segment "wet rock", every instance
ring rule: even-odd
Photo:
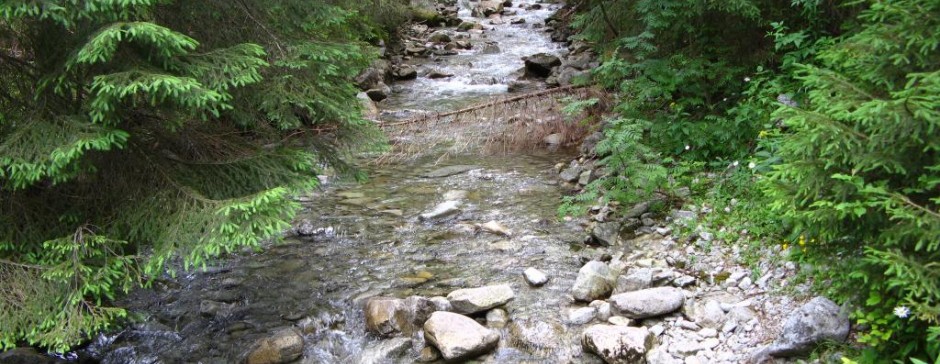
[[[594,243],[603,246],[607,246],[618,245],[620,241],[619,236],[622,224],[618,222],[608,222],[604,223],[599,223],[591,230],[591,236]]]
[[[515,298],[513,290],[507,285],[494,285],[476,288],[466,289],[459,289],[448,294],[447,298],[451,304],[454,312],[465,314],[471,314],[488,310],[503,305],[507,303]]]
[[[477,224],[476,226],[482,230],[489,233],[508,237],[511,236],[511,231],[501,224],[495,221],[490,221],[483,224]]]
[[[596,312],[596,307],[580,307],[582,308],[569,309],[567,317],[567,323],[577,325],[582,325],[591,322],[595,318]]]
[[[249,351],[244,363],[248,364],[274,364],[287,363],[296,360],[302,355],[304,346],[303,338],[299,331],[293,328],[286,328],[278,331],[269,337],[261,339],[255,343]]]
[[[34,348],[28,347],[20,347],[0,353],[0,364],[52,364],[60,362],[45,355],[38,353]]]
[[[548,278],[546,274],[542,272],[535,268],[530,267],[525,270],[523,274],[527,282],[531,285],[537,287],[543,285],[548,282]]]
[[[539,53],[524,58],[525,69],[527,74],[543,78],[548,77],[551,73],[553,68],[561,65],[561,60],[556,56],[545,53]]]
[[[427,48],[423,46],[417,45],[408,45],[405,49],[405,53],[409,55],[416,56],[421,56],[426,54],[427,52]]]
[[[436,31],[429,36],[428,39],[430,42],[439,43],[447,43],[452,41],[452,39],[450,35],[445,31]]]
[[[369,98],[376,102],[379,102],[387,98],[391,93],[391,88],[384,83],[380,82],[375,87],[365,91]]]
[[[436,296],[429,299],[434,307],[435,311],[451,311],[452,307],[449,300],[446,297]]]
[[[671,287],[659,287],[654,288],[619,294],[612,296],[610,300],[615,310],[622,315],[630,318],[639,319],[658,316],[670,313],[675,311],[682,307],[685,298],[682,290]]]
[[[480,29],[478,30],[484,29],[482,25],[475,22],[465,21],[459,24],[457,28],[457,29],[461,31],[466,31],[474,29]]]
[[[434,71],[429,72],[427,76],[426,77],[430,79],[437,79],[453,77],[454,75],[452,74],[437,70],[432,70]]]
[[[448,312],[434,312],[424,325],[425,338],[440,351],[445,360],[453,361],[472,358],[496,349],[500,336],[497,332],[484,327],[472,319],[462,315]]]
[[[842,342],[847,338],[850,327],[850,323],[847,315],[840,307],[830,300],[824,297],[815,297],[788,316],[780,336],[768,347],[759,351],[757,355],[758,359],[766,360],[766,356],[781,357],[787,357],[805,354],[809,352],[818,344],[825,341]]]
[[[423,213],[419,216],[421,220],[434,220],[439,219],[453,215],[458,213],[461,211],[459,207],[460,203],[457,201],[446,201],[435,206],[432,210]]]
[[[400,313],[404,308],[404,303],[401,299],[385,297],[373,297],[366,302],[365,309],[365,317],[367,330],[372,333],[381,336],[387,336],[402,331],[402,323],[399,321]]]
[[[500,308],[495,308],[487,312],[486,317],[486,322],[488,327],[495,328],[504,328],[509,321],[509,317],[508,313],[504,310]]]
[[[497,54],[501,52],[501,50],[497,44],[492,42],[487,42],[476,48],[479,48],[478,54],[482,55]]]
[[[576,161],[572,161],[567,168],[563,170],[559,175],[561,179],[567,182],[573,182],[577,180],[580,176],[582,170],[582,166]]]
[[[480,166],[472,165],[455,165],[451,166],[444,167],[425,173],[421,174],[420,177],[427,178],[442,178],[465,173],[469,171],[481,168]]]
[[[472,43],[468,41],[459,40],[453,43],[456,47],[457,48],[467,50],[474,48]]]
[[[628,274],[620,276],[617,281],[617,285],[614,291],[615,294],[635,291],[645,289],[652,287],[653,281],[653,273],[651,268],[633,268],[628,271]]]
[[[561,324],[553,322],[548,322],[538,319],[532,319],[524,320],[514,319],[509,326],[509,345],[522,348],[529,351],[552,351],[567,343],[562,342],[561,336],[566,330]]]
[[[418,356],[415,360],[416,362],[425,363],[433,362],[438,360],[441,356],[440,352],[436,348],[432,346],[425,346],[420,352]]]
[[[498,0],[481,0],[472,10],[472,15],[478,17],[489,17],[490,15],[499,14],[504,10],[504,6],[502,1]]]
[[[433,312],[437,311],[434,302],[427,298],[419,296],[410,296],[403,300],[403,311],[401,315],[399,315],[399,320],[408,323],[410,327],[403,328],[406,333],[414,332],[414,328],[420,327],[430,316]]]
[[[412,346],[412,340],[409,338],[392,338],[370,346],[363,351],[358,362],[361,364],[378,364],[395,362],[403,356]]]
[[[207,317],[215,317],[220,316],[222,317],[229,316],[234,308],[235,304],[229,304],[222,302],[210,300],[202,300],[200,303],[200,314]]]
[[[644,363],[646,359],[646,353],[652,347],[654,340],[653,336],[646,328],[606,325],[594,325],[584,331],[581,341],[584,350],[596,354],[609,364],[625,364]]]
[[[594,300],[606,298],[611,292],[613,288],[613,282],[612,271],[607,264],[597,261],[590,261],[581,268],[573,286],[571,292],[575,299],[579,301],[590,302]]]
[[[403,65],[396,69],[393,74],[394,77],[399,80],[409,80],[417,78],[418,75],[417,70],[414,66],[407,65]]]

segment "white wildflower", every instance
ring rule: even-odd
[[[751,78],[749,77],[745,77],[744,80],[744,82],[750,82],[751,80]]]
[[[739,161],[735,161],[730,165],[733,167],[738,167],[739,165]]]
[[[686,145],[685,147],[685,151],[686,149],[687,151],[691,149],[691,146],[690,145]]]
[[[894,315],[895,315],[900,318],[905,318],[909,317],[910,313],[910,309],[908,307],[904,306],[897,306],[899,307],[895,307],[893,311]]]
[[[750,169],[754,169],[756,168],[756,164],[754,162],[750,162],[748,165],[749,170]]]

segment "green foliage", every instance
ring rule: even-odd
[[[854,318],[871,329],[860,334],[859,340],[872,346],[862,361],[898,360],[916,357],[931,363],[940,359],[940,345],[935,337],[940,327],[940,199],[940,137],[940,35],[933,30],[940,27],[940,4],[934,1],[914,0],[892,0],[867,2],[868,9],[859,14],[859,29],[820,48],[814,64],[796,65],[796,77],[805,91],[801,107],[782,107],[775,113],[791,130],[773,141],[776,154],[784,162],[774,166],[762,184],[774,202],[772,207],[789,221],[795,233],[813,237],[817,243],[808,245],[802,258],[821,267],[819,279],[831,282],[830,295],[860,304]]]
[[[290,196],[316,186],[316,171],[326,167],[351,172],[343,157],[350,148],[378,144],[377,131],[360,116],[353,78],[374,56],[363,41],[376,38],[381,20],[368,18],[340,2],[197,1],[138,0],[54,1],[11,0],[0,3],[0,307],[0,350],[25,342],[62,352],[125,315],[123,309],[108,307],[115,295],[163,274],[166,262],[180,256],[185,268],[205,265],[210,258],[279,237],[299,207]]]

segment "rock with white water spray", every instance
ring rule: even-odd
[[[401,360],[402,356],[410,350],[412,346],[412,339],[399,337],[382,341],[377,344],[374,344],[365,349],[360,355],[358,364],[379,364],[395,362]]]

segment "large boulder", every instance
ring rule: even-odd
[[[454,361],[472,358],[486,353],[496,348],[500,337],[497,332],[484,327],[472,319],[459,314],[438,311],[433,313],[424,325],[424,331],[425,339],[438,349],[445,360]]]
[[[640,319],[664,315],[676,311],[682,307],[685,298],[682,290],[671,287],[658,287],[614,295],[610,299],[613,306],[618,313],[629,318],[636,319]]]
[[[285,328],[277,331],[269,337],[263,338],[257,341],[250,349],[245,359],[245,364],[276,364],[292,362],[297,359],[302,355],[304,346],[303,338],[298,330],[294,328]]]
[[[525,69],[527,74],[539,77],[547,77],[550,75],[553,68],[561,65],[561,60],[556,56],[546,53],[539,53],[524,58]]]
[[[605,263],[598,261],[590,261],[581,268],[574,284],[571,289],[571,293],[576,300],[586,302],[590,302],[599,299],[605,298],[612,292],[616,276],[612,270]]]
[[[596,354],[609,364],[627,364],[646,363],[646,353],[653,346],[654,338],[645,326],[641,328],[624,326],[604,325],[594,325],[584,331],[581,340],[584,350]]]
[[[845,341],[849,333],[850,327],[850,322],[846,312],[833,302],[825,297],[816,297],[811,300],[789,315],[785,321],[781,335],[767,348],[761,352],[776,357],[787,357],[805,354],[809,352],[818,344],[825,341],[840,342]]]
[[[505,304],[514,299],[514,293],[511,287],[507,285],[494,285],[468,289],[461,289],[451,292],[447,297],[451,304],[453,312],[465,314],[471,314],[488,310]]]

